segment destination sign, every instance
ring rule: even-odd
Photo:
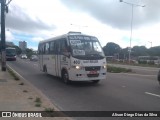
[[[98,60],[84,60],[83,63],[98,63]]]
[[[90,36],[76,35],[73,35],[69,36],[69,39],[72,40],[96,40],[97,42],[98,39],[96,37]]]

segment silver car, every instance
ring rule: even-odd
[[[27,59],[27,55],[26,54],[22,54],[21,57],[21,59]]]
[[[30,61],[38,61],[38,56],[37,55],[33,55],[30,57]]]

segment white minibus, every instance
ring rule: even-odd
[[[107,65],[105,56],[102,48],[97,38],[93,36],[83,34],[80,32],[69,32],[69,33],[56,37],[51,38],[40,42],[38,48],[39,58],[39,62],[40,70],[49,74],[56,76],[61,77],[65,83],[69,83],[69,81],[92,81],[97,84],[100,80],[106,79]]]

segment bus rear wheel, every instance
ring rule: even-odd
[[[65,84],[69,84],[70,80],[69,82],[69,77],[67,72],[64,70],[62,73],[62,79]]]

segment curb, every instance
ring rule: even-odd
[[[27,84],[25,85],[29,85],[27,86],[31,87],[31,89],[35,91],[35,94],[36,92],[38,97],[39,95],[41,99],[42,97],[42,104],[44,100],[45,102],[49,103],[47,105],[52,106],[48,108],[50,109],[51,108],[55,109],[52,111],[54,112],[55,111],[59,111],[58,114],[59,118],[58,116],[57,119],[66,120],[74,120],[72,118],[66,115],[64,114],[66,113],[61,112],[59,108],[58,110],[58,108],[55,104],[51,102],[47,96],[45,95],[37,88],[24,78],[17,72],[11,67],[8,65],[6,65],[7,69],[9,69],[13,71],[20,79],[21,80],[25,83]],[[43,112],[44,110],[45,112],[45,107],[47,110],[47,107],[43,106],[44,108]]]
[[[17,72],[11,67],[8,65],[7,64],[7,68],[11,69],[20,79],[21,80],[25,82],[27,84],[34,90],[36,91],[34,92],[36,92],[46,101],[53,106],[55,111],[61,111],[49,100],[50,99],[46,96],[37,88],[24,78]]]

